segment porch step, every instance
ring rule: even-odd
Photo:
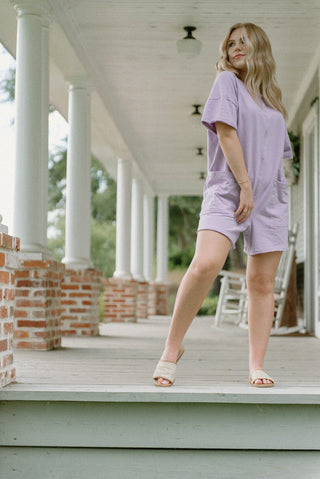
[[[0,477],[4,479],[84,478],[90,476],[97,478],[165,478],[171,473],[173,478],[257,478],[294,478],[315,479],[320,476],[320,388],[271,388],[266,390],[247,387],[175,387],[164,390],[142,386],[82,386],[13,384],[0,391]],[[256,475],[263,466],[263,474]]]

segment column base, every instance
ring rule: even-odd
[[[114,277],[104,280],[104,322],[137,322],[137,299],[138,283],[132,279],[123,279]]]
[[[22,253],[20,260],[20,267],[15,276],[15,294],[16,298],[15,305],[14,347],[18,349],[48,350],[61,347],[61,329],[60,325],[61,313],[61,283],[65,269],[64,265],[52,260],[26,259],[27,253]]]
[[[19,238],[13,237],[2,231],[0,234],[0,387],[5,386],[16,380],[16,371],[14,365],[13,345],[14,323],[15,280],[15,271],[19,266],[18,252],[20,247],[20,242]]]
[[[73,269],[66,269],[64,279],[61,286],[62,292],[62,298],[61,303],[62,307],[61,326],[62,336],[94,336],[99,335],[100,307],[100,290],[102,273],[95,269],[92,268],[88,269],[77,270]]]

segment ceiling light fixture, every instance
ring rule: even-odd
[[[185,26],[184,29],[187,33],[187,36],[177,41],[176,44],[179,55],[180,54],[187,58],[191,58],[195,56],[200,54],[202,44],[201,41],[193,37],[192,32],[196,30],[196,27],[192,26]]]

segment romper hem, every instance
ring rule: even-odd
[[[249,256],[266,253],[280,251],[282,252],[288,250],[288,247],[285,247],[284,249],[283,245],[278,247],[274,246],[274,247],[261,250],[254,250],[250,252],[244,248],[244,252]]]

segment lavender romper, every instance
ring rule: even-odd
[[[285,251],[288,247],[288,188],[283,169],[283,159],[293,157],[284,117],[280,112],[266,105],[263,100],[261,107],[257,105],[249,93],[244,83],[233,72],[225,71],[218,74],[206,103],[202,117],[202,124],[207,127],[208,168],[207,177],[204,187],[198,230],[212,230],[222,233],[230,239],[233,249],[241,231],[244,235],[244,251],[249,255],[275,251]],[[249,177],[252,184],[254,207],[249,217],[242,223],[238,224],[234,215],[239,205],[240,197],[240,188],[227,163],[219,143],[215,127],[215,121],[221,121],[235,128],[241,145]]]

